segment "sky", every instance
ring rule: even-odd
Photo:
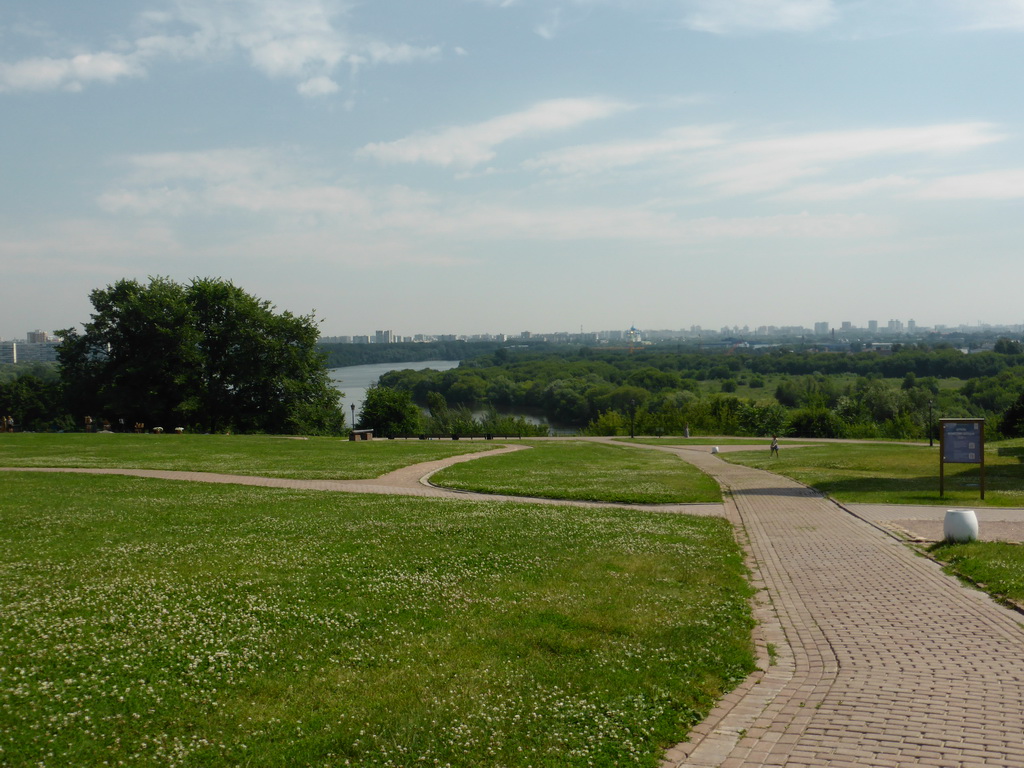
[[[5,0],[0,9],[0,339],[79,325],[91,316],[89,293],[123,279],[221,277],[295,315],[315,314],[323,335],[505,333],[773,325],[912,320],[921,325],[1024,324],[1024,0],[243,0]]]

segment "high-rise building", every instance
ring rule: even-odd
[[[0,363],[10,364],[32,362],[53,362],[57,360],[57,349],[59,345],[55,339],[44,342],[24,342],[6,341],[0,342]]]

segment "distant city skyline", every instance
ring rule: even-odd
[[[78,325],[90,317],[89,293],[123,279],[221,277],[291,313],[319,315],[325,335],[391,326],[431,333],[517,332],[527,329],[790,325],[914,317],[922,324],[1022,323],[1019,280],[1024,227],[1024,0],[399,0],[163,0],[69,3],[64,0],[7,0],[0,15],[0,259],[4,281],[0,336],[21,336],[26,317],[50,330]]]
[[[1001,332],[1024,334],[1024,323],[1001,324],[984,322],[928,325],[913,319],[890,318],[886,320],[867,320],[859,324],[851,319],[837,322],[817,321],[803,324],[781,325],[763,323],[756,325],[727,324],[716,327],[700,324],[692,324],[686,327],[630,326],[626,328],[576,329],[521,329],[517,331],[478,330],[470,332],[440,332],[430,333],[419,331],[404,332],[393,328],[355,333],[322,333],[320,338],[330,340],[361,338],[367,343],[390,343],[394,341],[420,341],[429,339],[498,337],[521,338],[525,333],[534,336],[627,334],[631,328],[641,333],[667,333],[683,335],[718,334],[782,335],[795,333],[820,336],[833,334],[876,332],[882,335],[896,333],[966,332],[970,333]],[[17,335],[0,337],[0,342],[39,343],[56,341],[52,331],[36,328]],[[826,331],[821,330],[820,325],[828,326]]]
[[[463,340],[506,340],[563,337],[576,338],[594,337],[598,339],[628,339],[634,332],[637,340],[649,337],[662,337],[697,338],[701,336],[786,336],[803,335],[813,337],[840,336],[906,336],[939,333],[1003,333],[1021,335],[1024,331],[1024,324],[1004,325],[981,323],[974,325],[963,324],[956,326],[939,325],[925,326],[911,319],[905,322],[891,318],[885,322],[869,321],[862,326],[857,326],[851,321],[843,321],[836,327],[820,321],[810,326],[803,325],[789,326],[761,325],[755,327],[732,325],[715,328],[694,325],[687,328],[640,328],[567,331],[545,331],[527,330],[516,333],[482,332],[467,334],[432,334],[418,333],[404,334],[391,329],[376,330],[372,333],[325,335],[320,339],[327,343],[382,343]]]
[[[869,320],[864,326],[857,326],[851,321],[841,321],[837,328],[824,321],[816,321],[812,327],[804,325],[784,326],[762,325],[756,327],[732,325],[715,328],[693,325],[688,328],[647,328],[607,329],[596,331],[542,331],[526,330],[513,333],[495,332],[426,334],[422,333],[403,334],[390,329],[376,329],[372,334],[320,335],[323,343],[374,344],[467,340],[509,342],[537,340],[559,343],[590,343],[610,345],[634,345],[670,340],[715,344],[727,339],[740,339],[755,343],[778,343],[798,337],[813,343],[882,342],[923,338],[937,334],[959,335],[1004,336],[1019,340],[1024,332],[1024,324],[1008,325],[985,324],[950,326],[925,326],[913,320],[890,319],[884,323]],[[51,362],[57,359],[58,340],[50,332],[36,329],[27,332],[23,338],[0,338],[0,364],[40,362]]]

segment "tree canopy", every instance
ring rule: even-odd
[[[790,434],[802,436],[905,439],[927,437],[937,417],[986,417],[995,425],[1024,389],[1024,356],[1005,343],[1002,352],[967,353],[949,348],[906,347],[894,352],[799,352],[779,347],[752,350],[678,351],[656,348],[634,351],[589,349],[550,351],[514,347],[463,361],[456,370],[395,370],[380,377],[380,385],[409,392],[416,404],[439,411],[432,402],[481,411],[490,407],[543,416],[556,425],[604,434],[631,425],[645,434],[684,434],[688,426],[694,434]]]
[[[367,389],[359,421],[360,427],[372,429],[381,436],[406,435],[418,432],[421,426],[421,417],[419,409],[413,402],[409,392],[376,385]]]
[[[59,362],[69,408],[80,419],[86,415],[162,427],[182,426],[210,431],[267,432],[293,434],[333,434],[341,431],[345,420],[338,403],[340,393],[330,383],[322,353],[316,349],[318,331],[315,317],[275,312],[273,305],[220,278],[197,278],[185,285],[157,276],[145,284],[127,278],[89,295],[95,311],[81,333],[75,329],[60,330]]]

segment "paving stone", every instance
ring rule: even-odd
[[[857,509],[857,515],[794,482],[766,472],[729,464],[703,449],[674,449],[677,454],[713,475],[731,495],[757,579],[763,586],[794,663],[772,704],[750,722],[766,735],[742,766],[939,766],[1020,768],[1024,763],[1024,632],[1021,617],[944,574],[936,564],[919,556],[866,518],[871,510]],[[698,741],[684,762],[664,765],[674,768],[697,766],[702,750]],[[880,516],[905,521],[908,515],[885,509]],[[999,519],[1024,519],[1015,511],[1001,511]]]

